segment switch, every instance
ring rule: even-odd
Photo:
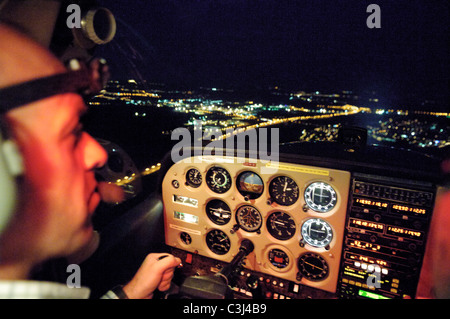
[[[192,264],[193,255],[191,253],[187,253],[185,261],[187,264]]]

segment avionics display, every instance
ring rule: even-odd
[[[410,184],[402,180],[401,187],[386,185],[379,182],[377,177],[373,177],[374,181],[366,174],[359,180],[356,173],[352,190],[343,250],[343,256],[338,287],[341,298],[373,298],[377,299],[392,298],[414,298],[420,273],[421,265],[426,244],[425,240],[429,226],[434,195],[434,190],[431,185],[420,184],[422,190],[418,190],[419,184],[412,180]],[[391,179],[389,184],[395,184]]]
[[[407,229],[399,227],[392,226],[388,226],[387,229],[386,233],[392,235],[398,236],[411,238],[416,239],[422,239],[423,237],[423,232]]]
[[[384,224],[382,224],[374,222],[358,219],[351,218],[349,224],[350,227],[354,227],[361,228],[377,232],[383,233],[384,228]]]
[[[363,207],[367,207],[381,209],[385,209],[388,207],[388,203],[386,202],[373,200],[369,199],[359,198],[355,198],[354,201],[354,205],[360,206]]]
[[[428,212],[426,208],[422,208],[409,206],[405,205],[394,204],[393,206],[392,204],[392,211],[395,212],[404,214],[406,213],[410,213],[424,215],[428,214]]]

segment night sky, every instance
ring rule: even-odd
[[[221,87],[228,88],[252,86],[259,87],[279,86],[288,89],[311,91],[334,92],[342,90],[365,91],[376,91],[380,98],[386,101],[393,101],[402,97],[422,95],[432,98],[444,98],[448,106],[450,82],[450,34],[449,29],[450,5],[448,0],[296,0],[132,0],[110,1],[99,1],[112,10],[118,22],[118,32],[115,40],[97,51],[111,62],[114,78],[128,78],[190,86]],[[370,3],[377,3],[381,9],[381,29],[369,29],[365,23],[369,14],[365,10]]]

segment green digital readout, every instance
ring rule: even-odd
[[[359,290],[358,293],[358,295],[364,297],[372,299],[392,299],[388,297],[387,297],[374,293],[363,290]]]

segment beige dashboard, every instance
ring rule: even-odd
[[[350,182],[350,173],[346,171],[287,163],[264,162],[233,157],[197,156],[175,163],[168,171],[163,181],[163,195],[165,230],[165,241],[167,245],[224,262],[230,262],[238,251],[242,239],[250,239],[256,248],[247,258],[245,268],[330,292],[336,291],[345,224],[347,204]]]

